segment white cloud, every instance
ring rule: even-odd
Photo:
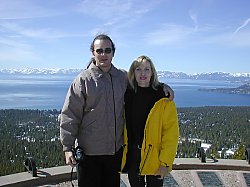
[[[122,25],[126,25],[141,17],[149,11],[149,9],[153,8],[155,3],[142,1],[122,0],[112,0],[108,1],[98,0],[83,0],[82,2],[77,5],[76,10],[87,15],[88,15],[92,18],[96,18],[102,20],[104,26],[114,26],[114,25],[119,27]]]
[[[237,32],[237,35],[232,35],[228,29],[228,28],[211,25],[206,25],[203,27],[189,27],[181,25],[171,24],[164,24],[162,27],[156,30],[145,35],[145,42],[147,42],[151,45],[169,45],[173,46],[196,45],[204,45],[208,44],[224,46],[231,47],[250,47],[250,30],[248,29],[242,30],[241,32]],[[195,16],[192,16],[194,20],[195,20]],[[244,24],[244,27],[247,25],[248,24]]]
[[[242,25],[235,30],[234,35],[236,34],[245,27],[247,26],[250,21],[250,18],[246,19]]]
[[[238,32],[238,34],[233,36],[234,37],[230,37],[229,40],[230,44],[234,46],[243,47],[250,47],[250,30],[247,31],[246,29],[246,31]]]
[[[4,20],[23,19],[27,19],[41,17],[46,17],[56,15],[59,13],[55,10],[51,10],[42,6],[40,6],[34,3],[34,1],[30,0],[1,0],[0,3],[0,20]]]
[[[108,1],[96,0],[84,0],[78,5],[77,9],[81,12],[85,12],[84,13],[98,18],[104,20],[108,19],[112,19],[115,17],[113,16],[122,15],[128,13],[131,9],[131,5],[130,1],[124,0],[112,0]]]
[[[31,60],[36,60],[40,58],[31,50],[20,49],[12,48],[5,48],[4,50],[0,50],[0,62],[5,62],[3,63],[10,62],[16,62],[21,61],[23,62]]]
[[[18,40],[20,38],[16,37],[10,37],[8,38],[0,37],[0,44],[3,46],[14,48],[30,49],[32,48],[31,46],[26,43],[23,42]]]
[[[10,37],[6,38],[0,37],[0,62],[7,62],[12,61],[12,62],[21,60],[19,61],[33,60],[38,59],[38,57],[36,53],[34,51],[32,46],[27,43],[23,42],[19,37]]]
[[[209,35],[205,35],[205,36],[201,38],[200,43],[203,44],[212,44],[229,47],[250,47],[250,32],[244,31],[246,32],[241,32],[236,35],[233,35],[229,32],[217,33]]]
[[[50,28],[45,28],[35,29],[22,26],[16,23],[8,22],[4,22],[6,23],[1,24],[2,28],[9,31],[21,36],[32,38],[41,39],[53,39],[69,37],[81,37],[84,35],[82,34],[70,34]]]
[[[152,45],[177,45],[184,41],[185,40],[196,31],[192,28],[187,27],[179,25],[173,24],[165,24],[163,27],[150,33],[146,34],[145,38],[147,42]]]
[[[198,28],[198,19],[196,14],[191,11],[190,10],[189,15],[190,17],[194,23],[195,30],[199,29]]]

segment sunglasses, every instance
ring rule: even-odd
[[[111,48],[104,48],[106,49],[98,48],[100,49],[96,49],[95,52],[99,54],[104,54],[102,53],[109,54],[113,51],[112,50]]]

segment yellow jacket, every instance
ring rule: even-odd
[[[177,112],[175,104],[173,101],[169,101],[167,98],[163,98],[156,102],[154,106],[151,110],[148,116],[145,127],[144,132],[144,137],[141,152],[140,175],[154,175],[158,169],[160,165],[169,167],[169,172],[172,171],[172,165],[174,161],[177,149],[179,134],[179,130]],[[124,139],[125,143],[122,164],[122,169],[126,163],[127,145],[127,132],[125,128],[124,133]]]

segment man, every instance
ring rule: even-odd
[[[61,114],[60,132],[60,136],[65,155],[66,163],[73,167],[77,164],[71,151],[75,144],[76,139],[78,144],[82,148],[86,156],[85,160],[78,164],[78,186],[101,187],[120,187],[120,176],[119,172],[121,168],[121,163],[123,151],[124,107],[124,95],[127,85],[127,77],[126,73],[118,69],[111,63],[115,52],[115,46],[110,37],[104,34],[101,34],[95,37],[90,47],[93,56],[87,69],[82,71],[75,79],[69,88]],[[173,97],[173,93],[170,88],[169,90]]]

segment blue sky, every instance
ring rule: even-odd
[[[149,56],[155,64],[157,70],[163,70],[188,73],[186,74],[210,72],[250,73],[250,0],[159,0],[155,1],[135,0],[49,0],[0,0],[0,69],[9,68],[85,68],[91,56],[89,48],[91,41],[97,33],[105,33],[110,35],[116,45],[117,50],[113,62],[118,67],[128,70],[131,63],[137,56],[144,54]]]

